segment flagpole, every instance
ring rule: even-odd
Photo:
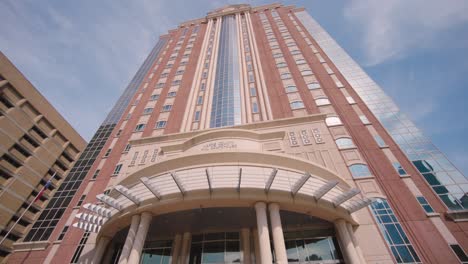
[[[24,215],[35,202],[38,198],[38,197],[42,195],[42,194],[48,186],[47,187],[47,183],[46,183],[40,192],[39,192],[28,206],[23,212],[17,220],[13,225],[2,239],[0,242],[0,246],[3,243],[14,228],[19,222]],[[48,182],[51,182],[55,177],[57,172],[55,171],[51,178],[50,178]]]

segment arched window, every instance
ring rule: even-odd
[[[375,218],[381,232],[391,250],[392,253],[397,263],[420,263],[420,260],[415,251],[411,243],[405,233],[402,227],[389,204],[385,199],[377,198],[370,206],[372,213]]]
[[[285,67],[288,65],[284,62],[280,62],[278,63],[277,64],[278,69],[279,68]]]
[[[310,70],[304,70],[302,71],[301,72],[302,76],[314,75],[312,74],[314,73]]]
[[[324,97],[319,98],[315,99],[315,102],[317,106],[322,106],[329,105],[331,104],[328,98]]]
[[[291,74],[289,73],[282,73],[281,75],[281,79],[284,79],[282,80],[286,79],[290,79],[291,78]]]
[[[351,139],[349,138],[340,138],[336,140],[335,141],[339,149],[346,149],[355,147]]]
[[[327,117],[325,120],[326,123],[328,127],[333,126],[342,125],[342,124],[341,120],[338,117],[334,116],[330,116],[332,117]]]
[[[290,103],[291,108],[294,109],[299,109],[304,108],[304,105],[302,101],[294,101]]]
[[[307,85],[309,90],[320,89],[320,84],[317,82],[311,82],[313,83],[308,83]]]
[[[306,64],[306,61],[303,59],[298,59],[297,61],[296,59],[296,64],[301,65],[302,64]]]
[[[291,51],[292,56],[293,55],[297,55],[302,53],[298,50],[295,50]]]
[[[353,177],[354,178],[360,178],[365,177],[372,176],[372,175],[369,170],[367,165],[363,164],[354,164],[350,166],[349,165],[349,170],[350,170]]]
[[[289,86],[285,87],[286,92],[288,93],[292,92],[296,92],[297,91],[297,87],[294,85],[287,85]]]

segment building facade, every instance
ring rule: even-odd
[[[0,263],[11,252],[13,243],[23,238],[49,202],[75,163],[86,144],[84,140],[71,126],[25,78],[8,59],[4,54],[0,52],[0,181],[0,226],[1,230],[0,257]],[[45,191],[41,192],[46,187]]]
[[[468,181],[413,124],[366,74],[303,8],[273,4],[265,6],[232,5],[209,12],[206,17],[185,22],[161,37],[64,182],[76,182],[73,188],[68,183],[57,197],[66,200],[60,206],[50,203],[24,240],[15,244],[15,252],[10,259],[11,263],[284,263],[292,262],[337,263],[465,263],[468,241],[466,233]]]

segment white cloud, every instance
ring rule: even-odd
[[[442,31],[460,24],[468,22],[468,3],[464,0],[452,0],[448,1],[432,0],[414,0],[410,1],[402,0],[369,1],[363,0],[351,0],[344,10],[345,19],[354,26],[361,29],[363,34],[362,43],[368,65],[375,65],[388,60],[404,57],[412,48],[430,48],[431,41],[439,36]]]
[[[21,1],[7,0],[0,4],[0,15],[2,19],[0,26],[0,48],[24,74],[85,138],[89,139],[128,82],[156,42],[159,36],[175,25],[163,7],[162,1],[125,1],[119,2],[107,0],[98,2],[88,1],[71,2],[64,5],[46,5],[33,1]]]

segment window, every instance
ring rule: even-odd
[[[167,94],[167,97],[175,97],[176,96],[176,92],[174,91],[170,92]]]
[[[401,176],[407,175],[407,173],[403,168],[399,162],[393,162],[392,164],[395,169],[399,174]]]
[[[277,62],[277,67],[280,68],[287,67],[287,64],[284,62],[279,62],[278,64]]]
[[[291,53],[293,55],[298,55],[302,53],[298,50],[292,50]]]
[[[156,88],[161,88],[165,86],[165,83],[158,83],[156,86]]]
[[[255,82],[255,80],[254,76],[252,72],[249,72],[248,75],[249,79],[249,83],[251,83]]]
[[[366,125],[369,124],[370,124],[370,122],[365,115],[359,115],[359,117],[362,123]]]
[[[250,96],[256,96],[257,95],[256,90],[256,88],[254,87],[250,87]]]
[[[121,135],[122,131],[122,129],[119,129],[116,134],[115,137],[119,137]]]
[[[150,101],[154,101],[159,99],[159,94],[153,94],[152,96],[151,94]]]
[[[315,99],[315,102],[317,106],[322,106],[329,105],[331,104],[328,98],[319,98]]]
[[[335,139],[336,145],[337,145],[339,149],[344,149],[353,148],[355,147],[351,139],[349,138],[340,138],[336,140]]]
[[[86,195],[82,195],[79,200],[76,206],[78,207],[81,206],[84,201],[86,197]]]
[[[194,115],[194,121],[199,121],[200,119],[200,111],[196,111]]]
[[[297,61],[296,59],[296,64],[301,65],[302,64],[306,64],[306,61],[303,59],[298,59]]]
[[[201,89],[201,91],[205,91],[206,85],[205,83],[201,83],[200,91]]]
[[[153,108],[145,108],[143,112],[143,115],[151,114],[153,112]]]
[[[307,85],[309,90],[319,89],[320,88],[320,84],[317,82],[311,82],[313,83],[308,83]]]
[[[123,152],[126,153],[128,153],[131,148],[131,144],[127,144]]]
[[[161,78],[166,78],[168,75],[168,73],[162,73],[160,77]]]
[[[252,105],[252,112],[254,113],[258,113],[258,106],[256,102],[253,102]]]
[[[372,213],[378,224],[381,232],[391,250],[392,253],[397,263],[420,263],[420,260],[415,251],[394,213],[387,201],[384,199],[377,199],[370,205]]]
[[[380,147],[386,147],[386,145],[383,139],[378,135],[374,135],[374,139],[377,143],[379,146]]]
[[[350,96],[346,96],[346,99],[349,104],[355,104],[356,103],[352,97]]]
[[[272,55],[274,56],[272,57],[277,58],[281,58],[282,57],[282,53],[276,53]]]
[[[158,121],[156,124],[156,129],[160,129],[165,127],[167,122],[165,121]]]
[[[172,105],[168,104],[169,105],[164,105],[162,109],[162,113],[163,112],[171,111],[172,107]]]
[[[295,102],[291,102],[290,105],[293,110],[295,109],[299,109],[304,108],[304,105],[302,101],[293,101]]]
[[[207,74],[207,72],[203,72],[202,77],[202,79],[206,79],[207,77],[208,72]]]
[[[468,261],[468,257],[462,248],[457,244],[455,244],[449,245],[457,256],[459,260],[463,263],[467,263]]]
[[[286,79],[290,79],[291,78],[291,74],[289,73],[283,73],[280,75],[281,79],[285,80]]]
[[[144,130],[145,126],[145,124],[138,124],[135,129],[135,132],[140,132]]]
[[[93,173],[92,179],[96,179],[100,172],[100,169],[97,169],[94,174]]]
[[[434,213],[434,211],[433,209],[425,198],[426,197],[421,196],[417,196],[416,198],[419,203],[422,207],[426,213]]]
[[[118,175],[120,172],[123,165],[122,164],[118,164],[118,166],[117,164],[112,175]]]
[[[180,85],[181,81],[182,80],[175,80],[172,82],[172,86],[175,86]]]
[[[285,87],[286,92],[288,93],[295,92],[297,91],[297,87],[294,85],[287,85],[289,86]]]
[[[69,226],[65,226],[60,234],[57,239],[59,241],[63,240],[64,237],[69,228]]]
[[[108,157],[110,154],[112,150],[112,148],[109,148],[105,153],[103,157]]]
[[[197,105],[199,105],[203,104],[203,96],[198,96],[197,101]]]
[[[302,76],[306,76],[313,75],[312,71],[310,70],[304,70],[302,71],[301,72]]]
[[[372,176],[372,175],[369,170],[367,165],[363,164],[355,164],[350,166],[349,167],[349,168],[354,179],[355,178],[359,178]]]
[[[332,116],[333,117],[328,117],[325,119],[326,125],[330,127],[331,126],[342,125],[342,123],[340,119],[338,117]]]

